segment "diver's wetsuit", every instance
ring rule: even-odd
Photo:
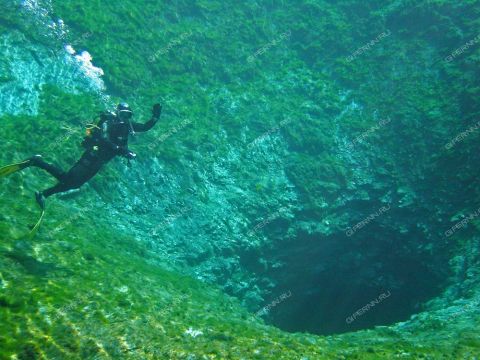
[[[41,193],[44,197],[48,197],[54,194],[78,188],[89,180],[107,163],[117,155],[128,157],[131,153],[128,149],[128,137],[131,132],[145,132],[149,130],[154,126],[158,119],[154,117],[144,124],[125,121],[123,123],[115,113],[107,112],[101,115],[100,121],[97,126],[98,130],[93,137],[81,144],[87,149],[82,156],[77,162],[68,172],[64,172],[57,167],[42,160],[41,157],[35,157],[31,159],[31,165],[43,169],[58,179],[58,184],[46,190]]]

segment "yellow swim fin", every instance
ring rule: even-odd
[[[11,174],[23,169],[27,167],[30,162],[30,160],[27,160],[22,162],[8,165],[0,168],[0,177],[3,177]]]
[[[27,239],[30,240],[34,238],[38,231],[43,220],[45,214],[45,210],[42,210],[42,211],[41,215],[39,219],[35,225],[27,236]]]

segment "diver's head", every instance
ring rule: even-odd
[[[118,104],[117,109],[117,115],[120,121],[121,121],[125,122],[130,120],[133,115],[133,113],[130,107],[127,103],[121,102],[123,103]]]

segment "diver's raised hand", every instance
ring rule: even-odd
[[[155,103],[152,110],[152,118],[156,120],[157,122],[160,117],[162,109],[162,107],[159,103]]]

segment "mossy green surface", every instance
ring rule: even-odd
[[[164,270],[161,264],[152,264],[148,251],[132,239],[110,229],[107,222],[99,221],[96,211],[84,211],[70,225],[68,216],[61,218],[60,213],[67,213],[72,210],[61,205],[49,209],[49,228],[57,223],[54,233],[40,235],[32,242],[14,240],[8,235],[16,224],[11,219],[18,204],[11,195],[1,204],[10,207],[10,215],[0,223],[2,233],[0,279],[1,294],[0,305],[1,359],[16,355],[18,359],[204,359],[384,359],[389,358],[422,359],[473,359],[479,346],[476,330],[472,325],[478,322],[478,318],[468,327],[454,325],[462,318],[446,323],[436,322],[433,317],[422,320],[421,326],[405,331],[385,327],[338,336],[322,337],[306,334],[289,334],[264,324],[241,306],[238,301],[223,294],[220,290],[174,272]],[[32,218],[35,213],[35,207],[23,206],[23,218]],[[188,329],[202,332],[196,336],[188,335]]]
[[[236,299],[227,296],[219,290],[164,268],[172,266],[165,263],[147,246],[113,228],[96,194],[88,192],[74,199],[74,203],[58,200],[51,201],[43,228],[33,241],[17,240],[37,218],[38,210],[32,196],[33,190],[49,178],[40,173],[24,171],[2,180],[2,219],[0,229],[2,234],[0,276],[1,357],[6,359],[14,355],[19,359],[265,359],[473,359],[479,347],[476,329],[479,319],[470,319],[467,327],[462,316],[446,323],[428,317],[407,331],[385,327],[343,335],[322,337],[306,334],[288,334],[265,324],[243,308]],[[33,142],[23,134],[48,132],[56,136],[63,136],[57,125],[68,111],[73,119],[82,107],[93,110],[85,116],[93,116],[98,106],[91,97],[63,94],[54,88],[45,88],[46,95],[38,117],[3,117],[3,135],[12,140],[11,147],[24,150],[12,154],[18,160],[49,145],[45,137],[35,137]],[[65,165],[79,154],[60,146],[55,152],[55,160],[63,159]],[[189,329],[203,332],[195,337],[186,333]],[[99,182],[108,181],[103,177]]]
[[[38,212],[32,193],[53,183],[52,179],[39,170],[29,170],[1,180],[0,225],[0,358],[26,359],[386,359],[475,359],[480,352],[478,311],[444,319],[432,310],[415,317],[410,323],[327,337],[283,332],[256,319],[237,301],[215,287],[183,275],[175,262],[157,252],[154,242],[137,236],[133,229],[147,225],[143,218],[157,216],[153,223],[164,220],[155,210],[132,201],[124,208],[121,200],[134,197],[166,199],[154,189],[161,176],[175,177],[181,186],[173,200],[188,203],[193,186],[199,203],[208,204],[216,200],[209,183],[227,185],[227,179],[198,176],[222,162],[242,188],[257,194],[247,213],[256,220],[280,191],[271,175],[258,170],[267,165],[250,152],[248,145],[278,126],[285,118],[293,120],[278,129],[289,149],[277,156],[284,161],[286,174],[298,192],[296,221],[317,223],[319,218],[332,224],[321,235],[340,232],[353,221],[344,214],[345,202],[351,199],[381,204],[376,191],[389,189],[400,198],[420,205],[397,212],[435,233],[456,212],[469,212],[479,199],[476,175],[478,133],[467,138],[463,146],[446,151],[442,146],[479,114],[477,85],[479,49],[449,65],[430,54],[445,55],[477,34],[472,29],[478,28],[478,1],[435,1],[417,6],[411,2],[296,1],[286,12],[285,3],[257,2],[236,3],[204,0],[167,2],[99,2],[53,1],[55,14],[65,20],[71,30],[68,39],[78,49],[86,48],[94,55],[94,64],[105,70],[104,82],[112,99],[129,101],[139,118],[148,119],[151,104],[160,101],[165,106],[162,120],[152,133],[146,134],[133,144],[141,160],[129,174],[120,160],[112,163],[77,196],[50,200],[46,219],[35,241],[16,240],[37,220]],[[41,87],[41,104],[37,116],[2,116],[0,159],[2,165],[40,153],[66,169],[81,155],[79,144],[84,128],[105,106],[96,93],[71,94],[51,84]],[[398,252],[429,267],[445,267],[450,255],[474,248],[472,228],[449,245],[427,238],[414,254],[404,243],[393,246]],[[387,117],[393,121],[358,145],[350,163],[338,155],[341,141],[351,141]],[[50,44],[41,34],[15,18],[16,12],[2,12],[0,28],[19,31],[36,42]],[[392,30],[392,37],[349,64],[344,58],[387,28]],[[287,30],[293,32],[291,37],[249,63],[248,57]],[[465,274],[469,298],[474,296],[478,283]],[[193,122],[159,143],[160,136],[180,127],[185,118]],[[244,248],[260,250],[264,242],[249,243],[243,237],[239,242]],[[411,19],[431,19],[423,30],[412,26]],[[152,61],[148,59],[183,36],[183,40]],[[233,147],[242,165],[227,163]],[[165,174],[152,173],[152,161],[159,161]],[[342,112],[350,103],[362,104],[360,110]],[[230,194],[233,203],[244,203],[244,197]],[[195,337],[185,332],[190,329],[203,332]],[[218,256],[216,250],[208,249],[206,257]],[[1,73],[0,84],[13,79]],[[169,203],[174,214],[179,208]]]

